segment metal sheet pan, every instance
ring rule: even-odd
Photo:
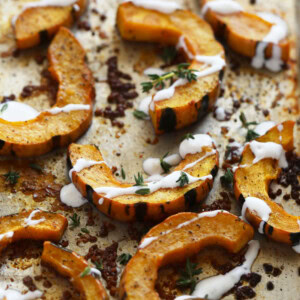
[[[296,120],[298,115],[297,102],[299,91],[297,84],[295,1],[291,0],[282,1],[278,0],[267,1],[257,0],[252,9],[277,12],[283,15],[290,28],[292,58],[289,69],[277,74],[251,69],[247,61],[231,53],[228,57],[228,66],[223,83],[224,100],[219,104],[231,111],[234,100],[244,99],[238,111],[234,113],[229,121],[218,122],[211,113],[200,122],[187,129],[161,136],[156,144],[148,144],[147,139],[154,140],[155,136],[150,122],[135,120],[130,109],[126,111],[126,117],[121,120],[126,124],[122,130],[111,126],[109,120],[94,116],[93,124],[79,142],[97,144],[101,149],[106,161],[112,166],[123,166],[128,179],[133,179],[133,175],[142,170],[143,159],[150,157],[160,157],[168,151],[176,152],[182,136],[187,132],[209,132],[217,142],[222,164],[225,149],[230,136],[241,142],[244,140],[238,117],[241,111],[245,112],[248,119],[257,121],[272,120],[279,122],[287,119]],[[111,0],[91,0],[89,8],[82,18],[91,24],[93,31],[80,30],[75,26],[73,30],[87,52],[88,63],[98,81],[96,85],[96,108],[105,107],[110,89],[105,81],[107,69],[106,60],[113,55],[117,55],[120,69],[125,72],[130,73],[139,93],[139,97],[134,102],[135,107],[143,97],[139,83],[145,80],[145,76],[140,71],[147,66],[159,66],[161,62],[160,58],[154,55],[156,46],[122,41],[115,27],[115,14],[119,1]],[[18,98],[24,86],[30,84],[39,84],[41,70],[47,67],[47,60],[41,66],[35,62],[34,58],[37,53],[46,54],[46,45],[22,52],[18,57],[5,56],[14,46],[13,33],[10,24],[10,18],[21,9],[24,0],[0,0],[0,7],[0,75],[0,96],[15,94]],[[284,299],[289,300],[300,299],[299,271],[300,257],[287,246],[277,244],[257,234],[256,238],[261,241],[261,251],[251,270],[262,275],[262,280],[255,289],[257,299]],[[26,242],[11,246],[1,255],[0,276],[0,287],[7,286],[25,291],[22,279],[27,275],[34,276],[42,274],[44,279],[35,282],[39,290],[45,290],[44,299],[61,299],[63,292],[67,290],[72,293],[72,299],[78,298],[68,281],[60,277],[40,264],[41,244]],[[0,214],[4,215],[18,212],[23,209],[38,208],[59,211],[69,217],[74,211],[80,215],[82,227],[87,223],[89,204],[79,209],[67,209],[61,206],[57,199],[44,195],[39,203],[32,194],[26,195],[18,188],[14,191],[5,187],[1,180],[0,195]],[[61,149],[34,160],[47,172],[55,177],[55,183],[63,185],[68,183],[65,149]],[[129,238],[128,225],[110,220],[116,227],[106,238],[97,237],[97,245],[103,249],[115,241],[119,242],[118,253],[128,252],[134,254],[138,243]],[[76,244],[79,229],[68,229],[63,239],[70,241],[67,247],[85,256],[91,243]],[[41,94],[24,100],[40,110],[50,107],[47,94]],[[207,251],[202,251],[198,257],[204,270],[199,279],[216,273],[209,263]],[[210,203],[219,198],[223,190],[218,179],[224,171],[220,170],[214,186],[205,203]],[[102,223],[108,220],[104,215],[92,208],[96,224],[88,227],[92,235],[96,235]],[[275,199],[282,204],[286,210],[296,215],[300,215],[300,207],[293,201],[283,202],[282,196]],[[262,266],[265,262],[282,269],[282,274],[277,277],[265,274]],[[182,2],[184,6],[199,14],[198,1],[187,0]],[[240,214],[240,209],[231,196],[233,213]],[[91,11],[95,8],[107,17],[102,22],[99,16]],[[8,167],[2,160],[0,164],[0,174],[4,174]],[[273,281],[275,288],[271,292],[266,289],[267,281]],[[52,283],[52,287],[48,288],[43,287],[46,278]],[[299,149],[299,128],[294,132]],[[222,127],[227,127],[228,131],[225,135],[221,134]],[[248,0],[241,0],[242,5],[250,5]],[[134,224],[136,229],[143,228],[143,224]],[[266,117],[263,113],[264,108],[271,113]],[[106,34],[107,38],[100,37],[100,31]],[[224,299],[234,299],[232,293]],[[118,264],[119,276],[123,267]],[[99,52],[100,45],[106,46]],[[12,164],[15,168],[16,160]]]

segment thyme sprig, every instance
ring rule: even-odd
[[[161,166],[164,171],[164,173],[168,173],[170,169],[172,166],[164,160],[168,155],[169,153],[168,151],[160,160],[160,164]]]
[[[9,173],[4,174],[4,176],[6,179],[7,182],[8,180],[10,184],[15,185],[17,183],[20,176],[18,172],[12,171],[7,172]]]
[[[120,255],[120,257],[119,255],[117,259],[120,264],[125,265],[129,262],[128,261],[132,258],[132,255],[128,253],[124,253]]]
[[[176,285],[180,287],[190,288],[190,295],[194,290],[197,282],[196,279],[193,277],[202,273],[202,269],[201,268],[197,269],[197,263],[194,263],[190,262],[189,257],[186,262],[186,264],[185,269],[181,271],[180,277],[178,281],[177,279]]]
[[[253,121],[248,123],[244,113],[242,112],[239,117],[239,118],[242,123],[242,127],[247,129],[246,140],[248,142],[259,137],[259,134],[258,134],[252,129],[248,127],[252,125],[257,125],[257,122]]]
[[[177,181],[175,182],[179,182],[180,187],[182,187],[187,184],[189,183],[189,179],[186,173],[185,172],[181,172],[181,174]]]
[[[166,85],[166,81],[169,80],[171,84],[175,78],[179,78],[186,79],[189,81],[187,82],[196,81],[198,76],[194,73],[198,71],[194,69],[189,69],[187,68],[191,65],[188,63],[182,63],[178,65],[177,64],[177,69],[169,72],[167,72],[161,75],[153,74],[149,74],[148,77],[149,77],[151,81],[141,83],[143,90],[143,92],[148,92],[153,88],[159,89],[163,89]]]
[[[220,177],[221,184],[229,189],[233,189],[234,176],[232,171],[230,170],[232,169],[227,168],[224,175]]]
[[[80,224],[80,216],[77,215],[77,213],[74,213],[73,216],[70,217],[71,223],[70,225],[71,229],[75,229],[74,228],[79,226]]]

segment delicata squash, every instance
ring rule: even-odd
[[[80,292],[82,299],[88,300],[92,300],[96,299],[103,300],[109,299],[107,294],[100,280],[93,276],[93,269],[89,269],[87,261],[81,256],[76,253],[69,250],[56,245],[48,241],[44,242],[44,246],[41,259],[42,259],[42,262],[50,266],[54,269],[60,274],[69,278],[76,289]]]
[[[156,42],[165,45],[177,45],[177,47],[184,51],[187,59],[190,63],[189,69],[197,70],[199,74],[197,80],[178,86],[174,82],[175,90],[166,98],[162,99],[156,99],[158,92],[152,97],[152,102],[149,107],[149,113],[156,133],[161,134],[168,131],[177,130],[193,123],[202,118],[212,107],[217,97],[219,88],[219,82],[223,75],[225,64],[223,47],[216,41],[210,26],[200,18],[191,12],[186,10],[178,10],[168,14],[135,6],[134,4],[129,2],[119,5],[117,13],[117,25],[121,35],[124,40],[146,42]],[[207,72],[207,75],[201,72]]]
[[[213,211],[198,214],[194,213],[179,213],[168,218],[161,223],[154,227],[145,235],[140,244],[137,252],[131,259],[126,266],[121,278],[119,288],[119,299],[160,299],[158,294],[155,290],[155,282],[157,278],[157,274],[160,267],[176,262],[181,262],[196,254],[202,249],[209,246],[219,246],[223,247],[232,253],[236,253],[246,246],[249,241],[253,238],[254,232],[252,227],[237,217],[225,211]]]
[[[48,152],[56,147],[61,147],[65,146],[79,138],[88,128],[92,119],[92,104],[94,97],[94,86],[92,74],[85,62],[85,52],[77,40],[69,30],[62,27],[56,35],[51,44],[48,51],[48,57],[50,65],[49,70],[54,78],[59,82],[59,89],[57,94],[56,103],[50,110],[42,112],[35,118],[27,121],[13,122],[9,122],[0,118],[0,155],[13,155],[21,157],[37,156]]]
[[[16,214],[0,217],[0,252],[10,244],[19,240],[25,239],[42,240],[50,240],[56,242],[58,242],[62,236],[67,226],[68,222],[66,218],[63,215],[55,213],[47,212],[39,210],[34,210],[32,211],[24,212]]]
[[[240,163],[234,174],[234,189],[235,197],[242,203],[249,197],[254,197],[259,199],[254,200],[258,204],[254,204],[255,207],[246,204],[245,208],[245,216],[249,222],[263,233],[273,240],[295,246],[299,245],[300,239],[300,226],[299,228],[300,217],[291,215],[285,211],[282,207],[270,199],[268,192],[268,187],[271,180],[275,180],[279,175],[281,171],[278,160],[267,158],[262,159],[254,163],[253,161],[256,157],[251,148],[252,144],[250,143],[245,146]],[[294,122],[287,121],[272,128],[265,134],[256,139],[256,142],[264,143],[271,142],[281,145],[284,151],[293,151],[293,130]],[[264,212],[262,212],[267,210],[267,215],[265,219],[263,217]],[[258,144],[261,148],[264,144]],[[270,145],[274,148],[276,144]],[[260,151],[262,154],[263,148]]]
[[[210,0],[200,0],[203,16],[207,22],[211,25],[216,35],[225,40],[228,46],[237,53],[247,57],[252,58],[256,55],[259,44],[263,42],[264,38],[268,35],[274,23],[268,21],[258,14],[251,13],[246,11],[236,2],[234,0],[225,5],[223,0],[220,4],[213,9],[209,6],[214,4],[218,1]],[[277,45],[280,49],[280,57],[285,63],[289,58],[289,42],[287,38],[283,38]],[[263,54],[264,58],[268,58],[272,57],[274,49],[273,47],[274,43],[268,43]],[[232,11],[229,10],[232,5],[233,7]]]
[[[123,221],[131,221],[136,220],[141,221],[149,219],[154,220],[159,220],[169,215],[185,210],[195,203],[199,202],[205,198],[211,189],[213,184],[213,179],[217,172],[219,163],[218,158],[218,154],[214,147],[203,147],[201,151],[193,154],[187,154],[175,169],[160,180],[147,183],[139,186],[127,183],[122,183],[116,180],[110,168],[106,165],[100,152],[94,145],[85,145],[71,144],[68,149],[68,156],[70,167],[73,168],[70,172],[70,177],[74,184],[81,194],[97,207],[103,213],[115,219]],[[75,167],[77,162],[93,162],[88,167],[77,172]],[[180,178],[185,178],[186,182],[181,185]]]
[[[32,2],[24,6],[20,14],[16,16],[12,19],[12,24],[13,24],[18,48],[21,49],[32,47],[50,38],[63,26],[70,27],[73,23],[84,11],[87,5],[88,0],[63,0],[59,1],[53,1],[55,2],[52,6],[50,2],[40,1],[36,3]]]

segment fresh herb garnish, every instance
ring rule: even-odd
[[[86,228],[81,228],[81,230],[84,234],[85,233],[89,234],[90,233],[88,229]]]
[[[242,112],[239,117],[239,118],[242,123],[242,127],[247,129],[248,130],[246,136],[246,141],[248,142],[259,137],[259,133],[258,135],[253,129],[249,128],[250,125],[257,125],[257,122],[253,121],[254,122],[247,122],[247,120],[244,113]]]
[[[120,264],[125,265],[129,262],[128,261],[132,258],[132,255],[128,253],[125,253],[121,254],[119,257],[118,255],[118,259],[117,259]]]
[[[74,228],[79,226],[80,224],[80,216],[79,216],[75,213],[74,212],[73,216],[70,217],[71,221],[70,227],[72,228],[70,229],[74,229]]]
[[[181,174],[179,178],[176,182],[179,182],[180,187],[182,187],[187,184],[189,183],[189,179],[186,173],[185,172],[181,172]]]
[[[5,104],[1,107],[0,113],[2,113],[8,108],[8,104],[7,103]]]
[[[182,139],[182,141],[186,139],[195,139],[194,135],[190,133],[188,133],[184,135]]]
[[[140,110],[134,110],[133,114],[135,118],[136,117],[138,119],[143,119],[141,120],[147,119],[150,117],[144,112]]]
[[[227,168],[225,173],[224,175],[220,177],[221,184],[226,187],[230,189],[233,189],[233,184],[234,178],[233,171],[232,173],[231,169]]]
[[[177,65],[177,69],[163,74],[161,75],[153,74],[149,74],[148,77],[152,80],[150,81],[141,83],[143,90],[143,92],[147,92],[151,90],[153,88],[159,89],[163,89],[165,86],[165,81],[169,79],[171,83],[175,78],[174,77],[186,79],[190,82],[192,81],[196,81],[198,76],[194,73],[198,71],[194,69],[189,69],[187,68],[191,65],[188,63],[184,63]]]
[[[142,174],[138,172],[137,176],[134,175],[134,177],[136,184],[133,186],[142,186],[146,185],[144,183],[143,175]]]
[[[31,168],[40,172],[42,172],[42,170],[43,172],[42,167],[35,163],[31,163],[29,164],[30,168]]]
[[[164,173],[168,173],[170,169],[172,166],[165,161],[164,162],[164,158],[166,158],[168,156],[169,152],[167,152],[160,160],[160,164],[161,166],[164,171]]]
[[[86,276],[90,274],[91,274],[91,268],[90,267],[86,267],[82,273],[80,275],[81,278]]]
[[[103,269],[103,264],[101,258],[99,261],[95,261],[94,263],[97,269],[100,271]]]
[[[6,181],[8,181],[11,183],[9,184],[15,185],[17,183],[20,176],[18,172],[13,171],[9,171],[9,172],[3,175],[6,177]]]
[[[121,173],[122,179],[126,179],[126,174],[122,166],[121,169]]]
[[[161,57],[166,64],[168,64],[172,62],[176,56],[177,52],[177,49],[176,48],[172,46],[167,46],[169,47],[165,47],[162,52]]]
[[[150,193],[150,189],[148,188],[143,188],[138,190],[134,193],[141,195],[145,195]]]
[[[189,257],[186,262],[186,266],[184,270],[182,270],[180,276],[179,280],[176,281],[176,285],[180,287],[190,288],[190,294],[194,291],[196,284],[196,279],[193,277],[202,273],[202,268],[196,269],[197,265],[198,264],[190,262]]]

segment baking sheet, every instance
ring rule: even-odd
[[[200,122],[184,130],[160,136],[157,144],[148,144],[147,139],[154,141],[155,137],[151,123],[135,119],[132,114],[132,110],[127,110],[125,118],[119,119],[126,124],[123,129],[112,127],[109,120],[94,116],[92,125],[88,131],[78,142],[83,144],[92,143],[99,146],[105,159],[110,166],[123,167],[129,180],[133,180],[133,175],[142,170],[142,161],[148,157],[160,157],[168,151],[173,154],[177,151],[181,138],[187,132],[209,132],[217,142],[222,165],[225,147],[228,143],[228,138],[233,137],[240,142],[244,141],[244,133],[238,118],[241,111],[245,112],[248,120],[260,122],[269,119],[277,122],[297,119],[297,102],[299,91],[297,84],[296,44],[295,1],[289,0],[283,1],[277,0],[267,1],[257,0],[254,8],[263,11],[280,12],[288,23],[292,39],[291,46],[292,57],[289,69],[277,74],[250,69],[247,61],[231,54],[227,57],[229,65],[223,81],[224,99],[218,104],[228,110],[232,110],[233,100],[244,99],[239,110],[234,113],[229,121],[218,122],[211,113]],[[107,69],[105,62],[110,56],[118,55],[119,69],[125,72],[130,73],[139,93],[139,97],[134,100],[135,108],[143,97],[139,83],[146,79],[141,70],[150,66],[158,66],[163,63],[155,53],[156,46],[122,41],[115,27],[115,17],[117,5],[121,1],[109,0],[91,0],[89,8],[82,18],[90,23],[95,34],[90,31],[80,30],[74,25],[73,31],[87,52],[88,64],[97,79],[95,108],[105,108],[110,90],[105,82]],[[16,0],[0,0],[0,7],[0,75],[0,96],[15,94],[18,98],[24,86],[30,84],[40,84],[41,70],[48,66],[46,59],[41,66],[35,62],[34,57],[37,53],[46,53],[46,45],[22,52],[18,57],[7,56],[15,46],[10,21],[11,16],[18,12],[26,1]],[[257,299],[300,299],[299,271],[300,257],[289,247],[269,241],[264,237],[256,234],[261,243],[261,251],[251,270],[262,275],[262,280],[255,289]],[[68,281],[58,276],[52,271],[40,265],[41,243],[26,242],[10,246],[2,255],[0,261],[0,286],[14,288],[24,292],[28,289],[21,283],[25,275],[35,276],[41,274],[52,283],[52,287],[46,289],[43,285],[46,279],[35,281],[37,288],[45,292],[43,299],[61,299],[63,292],[67,290],[72,292],[72,299],[79,298]],[[56,197],[43,196],[37,201],[32,194],[26,195],[17,187],[14,192],[5,187],[2,179],[0,190],[0,214],[4,215],[18,212],[23,209],[38,208],[58,211],[69,217],[74,211],[80,215],[82,227],[87,227],[92,235],[96,235],[102,223],[109,219],[94,209],[95,226],[85,226],[88,216],[89,203],[78,209],[64,208]],[[57,185],[68,184],[65,149],[61,149],[34,160],[50,175],[44,181],[50,184],[54,180]],[[136,252],[137,242],[129,238],[128,225],[110,220],[116,227],[106,238],[97,237],[97,244],[102,250],[116,240],[119,244],[118,253],[128,252],[132,254]],[[73,230],[67,229],[63,240],[69,240],[68,247],[82,255],[86,255],[92,243],[76,244],[80,227]],[[41,93],[24,101],[40,110],[50,107],[49,95]],[[199,278],[204,278],[217,272],[209,264],[208,251],[203,250],[198,256],[203,272]],[[219,198],[222,189],[219,178],[224,172],[220,170],[214,186],[205,203],[210,203]],[[276,197],[276,202],[281,203],[288,212],[299,216],[300,208],[293,200],[283,202],[282,197]],[[262,266],[265,262],[282,269],[282,274],[277,277],[265,274]],[[180,2],[186,7],[199,14],[199,4],[193,0]],[[91,11],[95,8],[106,16],[106,21],[101,21],[99,16]],[[232,212],[240,215],[240,209],[232,198]],[[0,163],[0,174],[6,173],[9,166],[5,163]],[[267,292],[266,285],[267,281],[273,281],[275,289]],[[225,136],[221,134],[221,127],[227,127],[229,131]],[[263,109],[268,109],[271,114],[266,118],[263,113]],[[144,228],[144,224],[133,224],[136,229]],[[99,37],[99,31],[106,33],[107,38]],[[299,144],[299,128],[294,134]],[[241,4],[250,6],[249,1],[243,0]],[[123,268],[118,263],[119,275]],[[101,51],[97,51],[101,45],[106,45]],[[234,299],[232,294],[224,299]],[[15,159],[13,166],[17,168]]]

